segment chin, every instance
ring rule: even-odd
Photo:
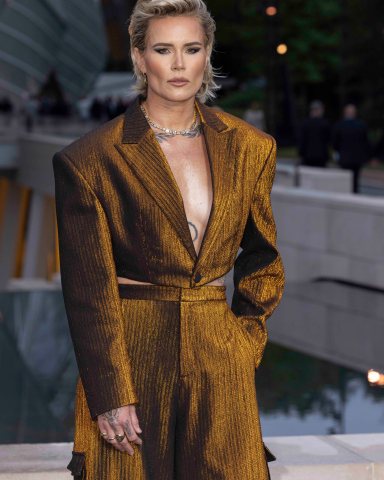
[[[181,89],[177,92],[173,87],[171,91],[169,89],[162,91],[156,92],[156,94],[165,100],[171,102],[184,102],[189,100],[197,95],[199,89],[187,88],[189,89]]]

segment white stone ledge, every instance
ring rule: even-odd
[[[384,243],[378,240],[384,237],[384,198],[372,197],[361,195],[315,191],[274,186],[272,190],[272,204],[277,230],[277,243],[284,264],[287,281],[308,281],[318,277],[326,276],[384,289]]]
[[[344,209],[345,207],[360,211],[372,213],[373,212],[379,215],[383,215],[384,198],[377,196],[370,196],[361,194],[357,195],[351,193],[314,190],[303,188],[292,188],[275,184],[272,186],[272,196],[277,200],[299,204],[311,204],[319,206],[331,206],[333,209],[338,208]]]
[[[275,184],[280,186],[291,187],[302,189],[316,190],[332,192],[352,192],[352,171],[330,167],[325,168],[311,167],[300,165],[290,165],[281,163],[282,158],[277,160]]]
[[[278,459],[270,465],[272,480],[380,480],[384,478],[384,434],[350,434],[346,435],[318,436],[302,436],[266,437],[265,442]]]
[[[269,463],[272,480],[382,480],[384,476],[384,434],[358,434],[323,436],[300,436],[264,437],[264,441],[278,459],[273,462]],[[0,480],[69,480],[73,478],[65,468],[70,459],[72,443],[52,443],[50,444],[24,444],[0,445]]]

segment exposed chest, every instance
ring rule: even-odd
[[[212,203],[213,196],[211,174],[208,154],[203,136],[192,138],[176,138],[166,142],[160,142],[160,146],[164,153],[178,187],[182,196],[187,220],[196,224],[199,231],[204,230],[207,223]]]

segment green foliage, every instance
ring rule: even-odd
[[[281,41],[286,42],[289,48],[287,58],[295,75],[300,81],[309,82],[320,82],[326,78],[327,70],[337,68],[339,64],[339,56],[338,47],[340,40],[340,31],[337,27],[341,10],[340,3],[333,0],[288,0],[280,3],[279,12],[276,17],[266,17],[262,1],[252,0],[211,0],[207,3],[218,24],[217,37],[218,51],[225,52],[225,56],[217,55],[218,60],[222,62],[225,70],[241,79],[247,78],[264,73],[269,55],[276,55],[275,47]],[[273,51],[268,51],[267,38],[272,32],[273,38]]]
[[[243,109],[248,108],[251,102],[254,101],[261,102],[263,99],[263,91],[259,88],[251,88],[253,87],[235,91],[229,94],[222,99],[218,101],[218,105],[224,109],[224,110],[229,109],[238,108]]]
[[[216,34],[216,51],[214,54],[214,64],[219,67],[222,67],[223,72],[231,76],[235,76],[239,79],[245,79],[251,76],[262,74],[264,69],[264,59],[263,44],[265,35],[263,25],[263,19],[258,2],[247,0],[208,0],[208,6],[217,23],[218,28]]]
[[[338,25],[341,10],[340,3],[333,0],[292,0],[285,2],[281,2],[281,27],[282,37],[289,47],[287,58],[296,81],[312,83],[324,82],[329,71],[335,70],[340,65],[340,53],[338,47],[340,43],[341,35]]]
[[[384,2],[380,0],[372,0],[365,2],[358,0],[347,0],[347,7],[344,12],[342,27],[342,41],[341,45],[342,55],[342,64],[341,68],[343,100],[357,100],[361,107],[363,115],[369,118],[373,127],[381,129],[383,124],[384,114],[384,58],[383,54],[384,46]]]
[[[214,65],[222,67],[222,72],[241,81],[261,76],[268,79],[272,91],[269,95],[276,104],[274,109],[280,114],[285,89],[280,66],[285,62],[289,67],[291,87],[290,95],[295,98],[295,105],[305,112],[309,100],[320,97],[328,103],[328,113],[335,118],[339,115],[341,107],[346,101],[355,101],[362,107],[361,113],[373,128],[380,128],[383,123],[384,109],[384,21],[384,0],[276,0],[278,15],[269,18],[265,13],[266,2],[262,0],[207,0],[208,6],[217,22],[217,51],[214,56]],[[281,42],[287,43],[288,51],[283,57],[276,54],[276,45]],[[238,107],[245,104],[242,92],[238,98],[232,94],[228,100],[230,107],[238,100]]]
[[[364,375],[335,365],[329,362],[313,357],[307,356],[295,351],[269,343],[265,353],[265,357],[258,373],[257,383],[259,390],[263,392],[259,400],[261,411],[265,414],[297,414],[301,419],[316,411],[329,418],[334,420],[336,425],[339,425],[341,414],[340,403],[355,391],[356,387],[355,379],[364,379]],[[269,387],[275,385],[274,389]]]

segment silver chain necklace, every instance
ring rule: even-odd
[[[194,116],[192,125],[189,129],[181,130],[175,130],[167,128],[161,127],[151,120],[146,111],[143,105],[139,105],[148,123],[153,127],[165,132],[166,136],[181,135],[185,136],[189,136],[193,135],[200,130],[200,125],[198,122],[196,108],[194,110]]]

